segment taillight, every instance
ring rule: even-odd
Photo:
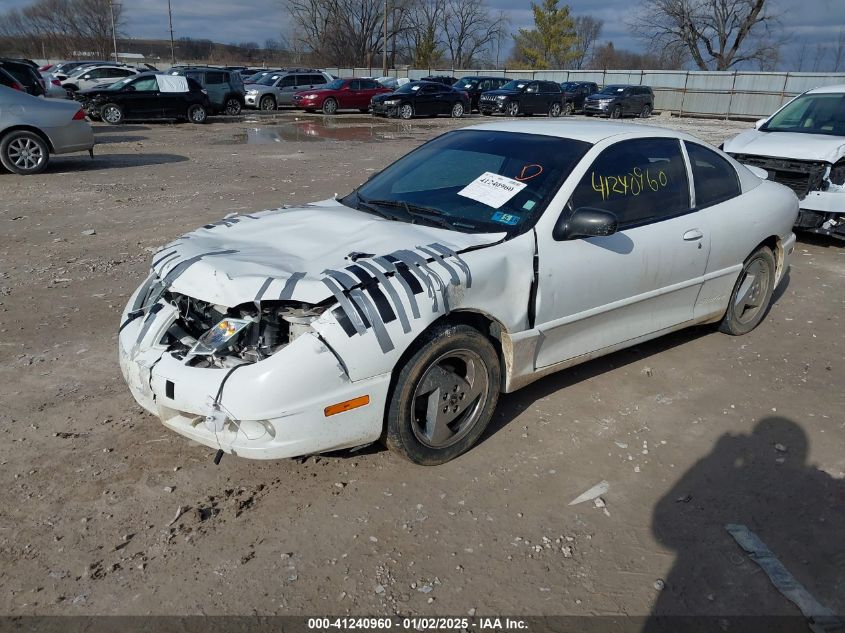
[[[61,83],[60,81],[56,79],[52,79],[50,84],[61,87]]]
[[[73,117],[72,120],[76,121],[85,119],[85,115],[82,109],[79,109]]]
[[[23,86],[20,84],[16,82],[13,82],[10,88],[21,91],[25,91]]]

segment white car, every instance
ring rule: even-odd
[[[153,258],[150,274],[128,301],[119,330],[119,365],[136,400],[169,428],[204,445],[247,458],[283,458],[356,446],[380,440],[418,464],[439,464],[464,452],[480,437],[492,415],[500,392],[511,392],[544,375],[693,324],[720,322],[724,332],[744,335],[761,321],[793,250],[797,199],[790,189],[761,179],[731,158],[691,136],[657,127],[599,122],[504,122],[451,131],[410,152],[344,198],[224,218],[168,243]]]
[[[813,89],[798,96],[768,118],[757,121],[755,128],[732,138],[724,144],[724,150],[742,163],[762,168],[768,172],[768,178],[792,188],[800,199],[800,211],[796,224],[797,229],[845,239],[845,84]]]
[[[61,82],[61,85],[68,90],[74,91],[88,89],[103,84],[111,84],[127,77],[139,74],[139,70],[122,66],[98,66],[83,68],[71,75]]]

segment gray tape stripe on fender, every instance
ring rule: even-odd
[[[417,246],[417,249],[431,256],[448,271],[452,285],[456,286],[460,285],[460,279],[453,267],[447,263],[441,254],[428,248],[421,246]]]
[[[344,289],[349,290],[356,286],[359,282],[346,273],[341,272],[331,269],[327,269],[323,271],[323,275],[328,275],[335,279]]]
[[[363,311],[372,325],[377,340],[383,353],[387,353],[395,348],[382,320],[380,315],[375,307],[359,288],[354,288],[349,291],[350,297]]]
[[[153,281],[156,277],[155,273],[151,273],[142,284],[139,289],[132,307],[131,312],[134,312],[138,310],[143,306],[151,287]]]
[[[427,245],[431,248],[442,253],[447,256],[454,258],[458,267],[460,267],[465,274],[466,278],[466,287],[471,289],[472,283],[472,277],[470,268],[466,263],[456,252],[441,244],[437,243]]]
[[[374,265],[362,259],[355,263],[373,274],[390,296],[393,301],[394,307],[404,332],[407,333],[411,331],[410,323],[399,295],[386,276]]]
[[[393,263],[382,257],[374,257],[373,260],[379,264],[388,272],[392,273],[396,279],[405,290],[409,300],[413,317],[416,319],[420,317],[418,306],[413,291],[408,283],[397,270]]]
[[[423,259],[417,255],[415,260],[414,255],[411,251],[403,250],[392,252],[391,255],[395,258],[405,264],[412,273],[416,271],[417,276],[421,277],[425,283],[428,290],[428,294],[433,300],[433,311],[436,312],[438,307],[437,292],[431,279],[432,274],[431,271],[425,270],[417,265],[418,261]]]
[[[284,286],[279,295],[279,300],[287,300],[291,299],[296,285],[301,279],[305,277],[305,273],[301,272],[297,272],[292,274],[290,278],[286,281]]]
[[[262,284],[257,293],[255,297],[254,302],[259,302],[273,281],[273,278],[268,277]]]
[[[445,313],[448,314],[450,309],[447,292],[447,286],[441,277],[434,270],[430,268],[426,259],[414,251],[407,250],[397,251],[406,254],[417,265],[419,269],[423,270],[430,276],[434,278],[442,295]],[[438,307],[435,291],[433,307],[433,312],[438,312]]]
[[[160,263],[176,253],[176,249],[172,250],[168,250],[165,248],[155,254],[150,267],[154,269]],[[168,252],[162,252],[166,250]]]
[[[344,294],[341,288],[332,280],[325,276],[322,281],[329,289],[337,300],[358,334],[362,335],[366,333],[366,329],[356,310],[349,300]]]
[[[163,287],[167,288],[189,267],[198,261],[205,257],[231,254],[238,251],[230,249],[229,250],[215,251],[194,256],[180,262],[173,267],[162,280]]]

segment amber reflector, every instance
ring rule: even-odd
[[[367,405],[370,399],[368,395],[365,395],[329,406],[324,409],[325,416],[327,417]]]

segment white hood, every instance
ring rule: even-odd
[[[334,199],[299,208],[278,209],[251,214],[231,216],[190,233],[163,247],[153,258],[153,271],[175,291],[205,301],[230,307],[251,301],[289,299],[315,304],[330,297],[332,293],[323,281],[326,270],[340,269],[353,263],[355,253],[377,256],[388,255],[398,250],[412,250],[434,244],[457,253],[468,248],[492,244],[504,238],[505,234],[468,234],[434,227],[389,220],[345,207]]]
[[[764,132],[756,130],[749,130],[725,142],[724,151],[729,153],[800,160],[810,160],[834,163],[845,155],[845,137],[818,134],[783,132]]]

